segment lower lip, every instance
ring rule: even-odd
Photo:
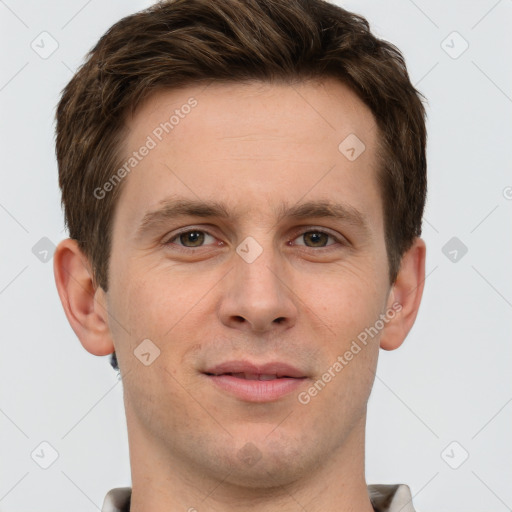
[[[215,385],[242,400],[253,402],[267,402],[276,400],[297,390],[304,382],[307,378],[282,378],[271,380],[250,380],[239,378],[229,375],[218,375],[220,376],[206,375]]]

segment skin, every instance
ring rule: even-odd
[[[141,146],[154,129],[192,96],[199,104],[126,177],[114,218],[108,292],[94,287],[90,264],[72,239],[62,240],[53,256],[56,283],[68,320],[86,350],[100,356],[116,351],[123,379],[132,475],[132,512],[207,511],[372,511],[364,475],[364,436],[367,402],[373,384],[379,349],[394,350],[401,345],[416,319],[425,280],[425,242],[419,237],[403,258],[398,279],[390,286],[384,237],[383,206],[376,180],[378,131],[372,112],[344,84],[331,80],[287,85],[254,83],[220,84],[157,92],[126,121],[130,130],[124,148],[127,156]],[[216,388],[201,372],[208,366],[237,358],[259,362],[284,361],[302,370],[308,377],[299,391],[307,390],[347,351],[358,334],[374,324],[396,302],[402,308],[307,405],[299,402],[295,392],[269,403],[247,403]],[[135,236],[144,214],[169,197],[222,202],[231,214],[229,218],[174,217]],[[319,217],[278,220],[275,208],[319,199],[345,203],[360,211],[369,224],[367,233],[344,220]],[[367,147],[355,161],[349,161],[337,146],[353,132]],[[143,339],[151,339],[161,354],[147,367],[133,353]],[[259,258],[248,264],[235,250],[250,235],[263,248]],[[201,231],[199,243],[175,236],[182,227]],[[240,456],[249,450],[259,459],[250,465]],[[324,229],[330,236],[310,235]]]

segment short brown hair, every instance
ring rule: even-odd
[[[370,32],[368,22],[362,17],[322,0],[167,0],[122,19],[111,27],[88,54],[86,60],[65,88],[57,109],[56,148],[65,219],[71,238],[76,239],[92,266],[95,283],[107,291],[113,215],[122,187],[122,182],[102,199],[97,199],[93,191],[107,182],[122,162],[122,144],[125,133],[124,116],[157,90],[177,88],[201,82],[283,81],[287,83],[316,78],[336,78],[349,86],[372,111],[380,131],[380,166],[377,178],[384,205],[385,234],[390,283],[395,282],[403,253],[411,247],[415,237],[420,236],[427,187],[425,147],[426,143],[425,113],[420,94],[410,82],[402,54],[394,45],[377,38]]]

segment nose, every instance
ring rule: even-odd
[[[248,262],[238,254],[234,254],[234,267],[223,280],[223,294],[219,309],[220,320],[224,325],[249,332],[264,333],[274,332],[288,329],[295,324],[297,317],[297,297],[294,293],[290,281],[290,276],[284,263],[271,247],[266,247],[254,261]]]

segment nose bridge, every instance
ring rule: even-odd
[[[291,324],[296,316],[296,308],[289,289],[286,285],[286,268],[284,260],[274,245],[273,239],[268,235],[263,234],[257,238],[249,236],[238,245],[234,259],[234,270],[228,274],[228,284],[222,302],[221,311],[222,321],[226,324],[239,326],[243,325],[254,330],[263,331],[269,330],[284,323]]]
[[[275,249],[272,238],[268,236],[259,235],[258,240],[251,236],[245,238],[239,245],[236,250],[238,258],[235,259],[235,267],[236,281],[241,284],[245,294],[252,294],[264,300],[268,301],[270,297],[281,294],[282,278],[279,274],[283,274],[283,267],[282,262],[277,250]]]

